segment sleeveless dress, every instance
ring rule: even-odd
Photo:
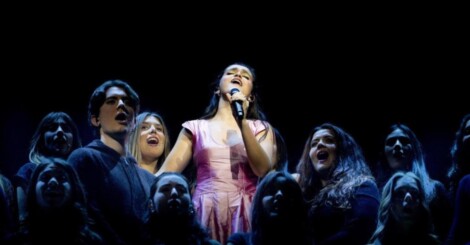
[[[251,229],[250,220],[251,205],[258,181],[258,177],[254,174],[249,165],[244,143],[238,134],[234,132],[234,137],[229,136],[226,144],[215,140],[212,136],[207,120],[194,120],[187,121],[181,125],[192,133],[193,153],[193,160],[196,165],[197,173],[196,187],[193,196],[193,203],[199,219],[200,223],[208,229],[212,238],[224,244],[230,235],[237,232],[247,232]],[[264,125],[258,120],[249,120],[248,123],[250,128],[255,135],[264,130]]]

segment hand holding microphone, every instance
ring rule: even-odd
[[[234,100],[236,101],[232,101],[232,104],[235,110],[235,114],[238,120],[242,120],[244,116],[243,103],[243,102],[239,100]],[[235,93],[240,92],[239,89],[235,88],[233,88],[232,90],[231,88],[230,94],[233,95]]]

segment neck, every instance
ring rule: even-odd
[[[126,155],[126,149],[125,147],[126,137],[113,137],[107,134],[103,134],[103,132],[100,137],[100,140],[107,146],[113,149],[117,152],[122,156]]]
[[[221,99],[220,99],[218,104],[218,108],[217,112],[214,117],[215,118],[220,119],[235,120],[232,110],[232,106],[227,100]]]
[[[144,159],[142,158],[139,162],[139,167],[148,171],[151,173],[155,174],[158,171],[157,166],[157,165],[159,158],[154,159],[150,160],[148,159]]]

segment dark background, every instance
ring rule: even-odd
[[[389,24],[385,26],[343,23],[332,28],[318,29],[318,25],[290,25],[281,21],[267,26],[250,23],[228,24],[219,28],[203,28],[217,19],[195,23],[188,21],[183,25],[159,23],[157,19],[149,21],[146,25],[131,23],[129,17],[104,14],[104,21],[83,23],[82,19],[61,23],[67,14],[58,19],[49,18],[39,21],[30,21],[25,24],[7,25],[3,30],[2,65],[2,119],[0,125],[1,151],[0,172],[11,178],[27,160],[29,143],[37,124],[49,111],[65,111],[75,120],[79,127],[84,146],[94,138],[87,121],[87,103],[92,91],[106,79],[121,79],[129,82],[140,95],[142,110],[158,111],[164,117],[174,143],[184,121],[200,117],[209,101],[212,92],[209,86],[219,72],[232,62],[241,61],[253,66],[257,72],[261,105],[267,115],[269,122],[281,132],[288,146],[291,169],[298,160],[304,143],[311,128],[325,122],[335,123],[353,135],[363,148],[370,164],[375,164],[383,145],[384,132],[392,123],[401,122],[411,127],[421,140],[425,148],[427,163],[432,177],[443,180],[450,163],[449,149],[461,118],[470,111],[468,100],[468,51],[464,34],[449,22],[433,22],[399,25]]]

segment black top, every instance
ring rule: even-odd
[[[38,164],[29,162],[27,163],[26,163],[21,167],[13,178],[13,183],[15,187],[21,187],[26,192],[27,189],[32,175]]]
[[[441,241],[445,240],[448,234],[452,221],[453,209],[450,192],[448,192],[444,185],[440,182],[435,180],[435,194],[434,198],[430,201],[429,206],[432,218],[432,223],[434,224],[435,232],[438,236]]]
[[[372,235],[376,228],[378,211],[380,200],[379,192],[376,184],[372,181],[366,181],[358,187],[350,200],[351,208],[347,209],[342,209],[329,205],[325,203],[316,208],[315,211],[309,213],[309,221],[311,224],[311,230],[315,244],[319,245],[330,244],[348,244],[352,245],[356,244],[361,245],[366,244]]]
[[[13,186],[9,179],[4,176],[0,174],[0,244],[5,244],[12,239],[15,232],[17,228],[16,211],[16,198],[15,198]]]
[[[140,168],[132,156],[124,157],[114,150],[103,143],[99,140],[95,140],[85,147],[74,150],[70,156],[68,161],[76,170],[85,188],[92,217],[97,221],[97,230],[110,244],[142,244],[144,235],[144,225],[148,217],[149,213],[147,202],[154,175]]]
[[[448,240],[448,244],[470,244],[470,233],[469,229],[470,225],[470,174],[469,174],[462,178],[460,182],[456,193],[455,206],[454,216],[452,225],[449,233]]]

